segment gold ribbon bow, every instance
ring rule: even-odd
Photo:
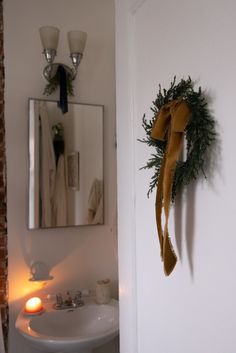
[[[157,115],[152,128],[151,137],[155,139],[164,141],[167,140],[167,144],[160,171],[157,188],[156,199],[156,220],[161,252],[161,258],[164,264],[164,270],[167,277],[173,270],[177,261],[177,257],[171,242],[168,231],[168,223],[172,192],[172,188],[176,166],[178,160],[182,149],[183,143],[184,131],[191,117],[191,112],[186,101],[182,99],[178,99],[170,102],[162,107]],[[161,219],[162,217],[162,208],[164,208],[165,222],[164,231],[163,231]]]

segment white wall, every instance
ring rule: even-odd
[[[236,284],[235,270],[236,264],[235,207],[235,154],[236,144],[234,136],[236,127],[235,112],[236,47],[235,42],[236,25],[235,21],[236,3],[231,0],[201,0],[159,1],[155,0],[137,1],[117,0],[117,106],[118,160],[119,240],[121,304],[121,353],[197,353],[201,352],[214,353],[234,353],[236,344],[235,330],[236,324],[236,308],[235,304]],[[181,202],[177,202],[175,212],[177,219],[174,225],[173,212],[170,233],[173,239],[176,231],[179,261],[173,274],[169,277],[165,277],[159,255],[160,251],[156,232],[154,208],[154,195],[148,200],[146,194],[152,173],[138,170],[147,162],[152,150],[136,140],[145,136],[141,126],[143,113],[150,118],[152,114],[149,108],[156,96],[159,82],[167,89],[175,74],[178,79],[189,75],[206,90],[210,98],[210,107],[218,124],[220,139],[218,148],[213,155],[214,165],[207,181],[200,181],[194,186],[188,188]],[[125,273],[124,264],[130,267]]]
[[[4,1],[5,55],[6,81],[5,85],[7,162],[8,192],[9,272],[10,334],[9,338],[10,353],[31,352],[22,339],[14,332],[15,317],[27,298],[35,292],[40,295],[61,290],[89,287],[94,287],[96,278],[110,277],[114,283],[113,293],[116,294],[117,280],[116,217],[116,163],[115,140],[115,85],[114,52],[114,3],[109,0],[44,0],[38,1],[24,0],[20,1],[8,0]],[[81,29],[89,33],[84,57],[79,68],[79,73],[75,83],[75,93],[74,101],[85,103],[101,104],[105,106],[104,126],[105,202],[105,225],[31,231],[27,231],[28,187],[28,97],[44,98],[42,94],[45,82],[42,76],[42,70],[45,64],[38,32],[38,27],[49,24],[57,26],[61,29],[57,60],[70,64],[66,33],[72,29]],[[54,280],[45,284],[39,284],[28,282],[30,262],[37,260],[45,262],[49,267]]]

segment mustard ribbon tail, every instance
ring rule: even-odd
[[[164,256],[164,271],[167,277],[168,276],[169,276],[174,269],[177,262],[177,257],[174,250],[169,236],[167,236],[164,240],[163,248]]]
[[[182,99],[178,99],[170,102],[162,107],[157,116],[152,128],[151,137],[160,140],[167,140],[167,144],[161,167],[157,186],[156,203],[156,218],[157,228],[161,252],[161,257],[164,264],[164,271],[167,276],[171,274],[177,262],[177,258],[168,233],[168,223],[172,193],[172,189],[176,165],[182,150],[184,131],[191,117],[191,112],[186,102]],[[165,219],[164,233],[163,231],[161,219],[162,219],[162,210],[164,207]]]

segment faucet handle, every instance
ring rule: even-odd
[[[77,307],[78,306],[83,306],[84,304],[83,300],[82,299],[82,292],[80,291],[76,291],[74,301]]]
[[[69,290],[66,292],[66,297],[67,295],[65,302],[69,305],[71,305],[73,301],[72,300],[71,294]]]
[[[76,298],[77,297],[80,297],[81,299],[82,295],[82,292],[79,290],[78,289],[75,293]]]
[[[55,306],[58,308],[62,307],[63,303],[63,300],[62,295],[63,294],[60,293],[56,294],[56,301]]]

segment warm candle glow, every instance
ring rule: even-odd
[[[26,302],[25,307],[25,312],[30,313],[35,313],[39,312],[43,310],[41,299],[37,297],[32,297],[34,298],[31,298]]]

